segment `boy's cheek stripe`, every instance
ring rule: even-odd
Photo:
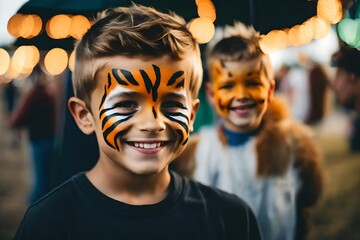
[[[126,130],[127,129],[121,129],[120,131],[116,131],[116,127],[117,129],[119,125],[124,122],[131,118],[133,116],[130,116],[121,120],[118,120],[115,122],[109,127],[104,131],[103,129],[103,135],[106,142],[110,146],[113,148],[115,148],[115,144],[116,140],[115,136],[118,132],[122,132]],[[130,128],[130,127],[131,126],[127,127]]]
[[[100,110],[105,101],[107,93],[106,92],[106,84],[104,87],[104,93],[101,100],[99,107],[99,111]]]
[[[183,130],[178,130],[176,131],[181,131],[183,132],[183,136],[185,135],[187,136],[189,131],[189,127],[188,124],[173,117],[172,116],[171,114],[165,113],[164,112],[164,116],[173,122],[177,123],[178,124],[182,127]]]
[[[189,123],[189,119],[188,116],[180,112],[176,112],[176,113],[164,113],[164,115],[166,114],[166,116],[171,116],[176,117],[178,116],[184,118],[185,118],[186,122]],[[179,119],[176,120],[180,121]],[[173,118],[175,119],[177,118]]]
[[[179,146],[182,142],[183,144],[184,139],[184,135],[183,131],[182,131],[178,129],[176,131],[179,136],[180,140],[179,141]]]
[[[120,150],[120,146],[118,145],[118,141],[116,141],[116,140],[121,138],[126,132],[128,130],[124,130],[119,132],[115,135],[114,139],[115,145],[115,146],[118,151]]]
[[[103,129],[105,125],[111,118],[118,117],[123,117],[120,119],[123,119],[128,116],[133,116],[134,114],[129,115],[129,114],[113,113],[111,114],[110,114],[106,116],[101,120],[102,122],[102,127]]]

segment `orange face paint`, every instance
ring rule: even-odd
[[[257,108],[261,111],[263,104],[269,98],[270,81],[265,74],[264,68],[261,61],[257,59],[249,61],[225,62],[217,61],[212,64],[211,72],[210,72],[213,82],[214,103],[217,111],[220,116],[227,116],[234,101],[244,101],[242,100],[252,101],[257,104]]]
[[[151,109],[152,116],[156,119],[161,115],[166,120],[168,125],[172,127],[179,137],[179,144],[185,144],[189,136],[189,110],[186,104],[187,94],[185,90],[185,76],[184,71],[180,70],[176,71],[172,69],[155,65],[151,65],[145,69],[128,70],[119,68],[113,68],[105,71],[105,82],[102,99],[99,108],[99,117],[102,125],[103,135],[106,143],[113,148],[119,150],[119,140],[127,131],[131,126],[131,121],[136,121],[138,112],[144,108]],[[117,100],[119,95],[121,100]]]

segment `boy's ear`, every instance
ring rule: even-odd
[[[95,129],[94,124],[91,113],[86,106],[85,102],[75,97],[71,97],[68,101],[68,107],[75,121],[80,129],[84,134],[89,135],[93,133]]]
[[[200,100],[198,99],[197,99],[193,101],[192,105],[192,109],[190,118],[189,129],[191,133],[193,130],[193,126],[195,121],[196,115],[198,109],[200,104]]]
[[[211,105],[215,105],[214,102],[214,93],[212,85],[212,81],[211,83],[210,81],[206,83],[205,88],[207,95],[207,97]]]
[[[268,94],[268,101],[269,103],[272,99],[274,95],[275,87],[275,82],[276,81],[272,80],[271,79],[270,86]]]

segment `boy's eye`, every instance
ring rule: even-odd
[[[221,89],[223,89],[228,90],[233,88],[234,86],[234,84],[224,84],[226,85],[222,85],[218,88]]]
[[[255,81],[247,81],[246,84],[246,86],[253,87],[257,86],[261,86],[263,84],[261,82]]]
[[[167,101],[163,103],[162,103],[161,107],[166,110],[174,110],[179,108],[184,109],[185,109],[184,105],[182,103],[175,101]]]
[[[131,101],[121,101],[123,102],[119,102],[114,105],[114,108],[117,108],[121,110],[119,111],[129,112],[137,110],[138,106],[139,105],[135,102]]]

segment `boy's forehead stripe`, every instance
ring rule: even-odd
[[[184,73],[184,71],[178,71],[174,73],[169,80],[167,84],[167,86],[169,86],[173,85],[176,81],[176,79],[180,78]]]
[[[183,79],[174,87],[179,88],[184,88],[185,80],[186,79]]]
[[[139,84],[134,77],[131,72],[124,69],[120,69],[121,72],[130,83],[134,85],[138,86]]]
[[[112,73],[116,80],[120,85],[130,85],[122,79],[118,73],[118,69],[112,69]]]
[[[110,73],[108,73],[108,88],[110,88],[112,83],[112,81],[111,78],[112,80]]]

